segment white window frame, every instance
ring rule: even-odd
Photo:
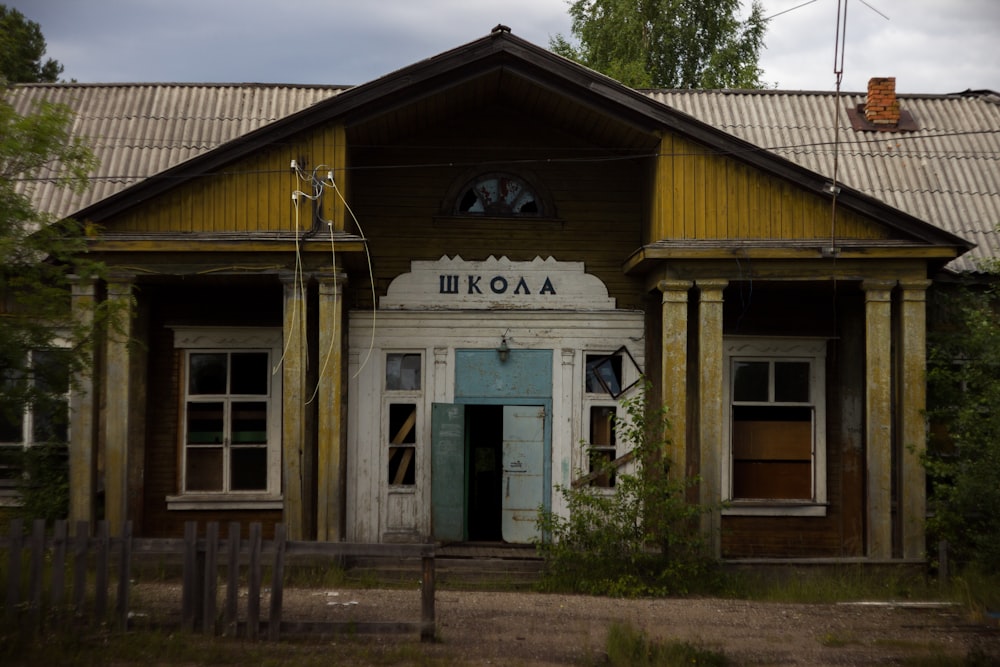
[[[29,405],[24,408],[21,421],[21,437],[19,441],[6,441],[0,442],[0,448],[11,452],[17,449],[26,450],[39,444],[34,438],[36,414],[34,408]],[[0,507],[15,507],[20,505],[21,501],[15,477],[6,479],[0,482]],[[31,368],[34,363],[34,356],[37,351],[68,350],[69,346],[67,341],[60,336],[52,340],[50,345],[40,350],[29,350],[26,362],[26,368]],[[68,447],[71,392],[73,382],[70,376],[67,390],[64,396],[66,415],[67,439],[64,445]],[[19,476],[24,473],[18,465],[7,469]]]
[[[34,431],[35,413],[32,406],[25,406],[22,416],[21,430],[22,434],[20,441],[8,442],[0,442],[1,447],[18,447],[26,449],[37,444],[34,438]],[[51,345],[40,350],[29,350],[25,368],[31,368],[34,362],[34,354],[39,351],[69,350],[68,342],[60,338],[53,341]],[[71,399],[72,377],[64,397],[66,405],[67,429],[69,428],[69,407]],[[66,444],[68,445],[68,434]]]
[[[178,486],[182,493],[166,497],[168,510],[224,509],[281,509],[283,505],[281,490],[282,416],[282,373],[280,367],[282,348],[282,330],[278,328],[246,327],[174,327],[174,348],[180,350],[182,359],[178,393],[179,409],[178,432]],[[267,455],[267,488],[263,491],[208,491],[184,492],[187,449],[185,441],[188,393],[188,361],[192,353],[213,352],[242,352],[259,351],[268,352],[271,369],[268,392],[265,398],[268,404]]]
[[[427,383],[427,364],[425,351],[420,349],[404,349],[386,348],[381,350],[382,366],[380,377],[382,396],[381,425],[381,451],[384,458],[379,462],[385,476],[385,484],[391,493],[416,494],[421,479],[420,468],[425,463],[424,454],[428,449],[425,436],[425,414],[427,410],[425,403],[425,390]],[[418,389],[389,389],[387,385],[387,361],[391,355],[416,355],[420,360],[420,385]],[[391,443],[394,434],[390,432],[390,409],[394,405],[412,405],[416,411],[414,427],[414,442],[397,445]],[[390,447],[411,447],[413,451],[411,464],[414,468],[414,480],[412,484],[395,484],[389,477],[389,464]]]
[[[612,424],[614,456],[611,460],[616,460],[626,454],[626,445],[621,438],[621,420],[626,418],[621,408],[622,400],[633,393],[634,385],[639,379],[638,371],[633,360],[629,359],[629,354],[620,350],[582,350],[582,378],[580,389],[582,395],[581,408],[581,444],[577,469],[582,478],[591,474],[589,454],[592,447],[599,450],[611,449],[599,446],[595,447],[591,441],[592,427],[592,407],[608,407],[614,409],[614,420]],[[587,390],[587,371],[588,357],[606,357],[617,355],[621,362],[620,394],[617,399],[605,392],[591,392]],[[591,484],[594,488],[613,493],[617,485],[615,481],[607,486]],[[630,472],[633,468],[633,464],[625,464],[615,473],[616,477],[619,472]]]
[[[724,341],[723,383],[724,429],[724,451],[721,481],[723,514],[755,516],[825,516],[827,512],[826,397],[826,339],[808,338],[752,337],[726,336]],[[732,369],[735,361],[792,361],[810,361],[810,404],[813,409],[811,468],[812,499],[756,499],[746,500],[733,498],[733,426]]]

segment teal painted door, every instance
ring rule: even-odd
[[[447,541],[465,541],[465,490],[466,486],[465,437],[465,405],[435,403],[432,407],[432,533],[436,540]]]
[[[536,522],[539,508],[544,500],[544,440],[545,408],[538,406],[516,406],[504,405],[503,410],[503,425],[502,456],[503,465],[501,526],[504,541],[512,543],[529,543],[539,535]]]

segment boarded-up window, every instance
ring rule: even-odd
[[[727,364],[729,408],[729,500],[737,503],[750,501],[775,502],[787,501],[820,503],[825,501],[825,456],[821,428],[825,409],[824,372],[825,342],[805,340],[752,341],[743,340],[727,345]]]

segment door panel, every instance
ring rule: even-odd
[[[466,484],[465,469],[465,406],[456,404],[436,404],[432,405],[432,531],[435,539],[443,541],[463,541],[465,537],[465,496]]]
[[[536,523],[539,508],[544,502],[544,437],[545,409],[538,406],[503,406],[503,441],[502,536],[505,541],[513,543],[529,543],[539,535]]]

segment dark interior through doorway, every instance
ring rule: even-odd
[[[467,499],[467,533],[469,541],[482,541],[497,542],[502,541],[501,513],[502,509],[502,477],[503,405],[466,405],[466,419],[468,480]]]

